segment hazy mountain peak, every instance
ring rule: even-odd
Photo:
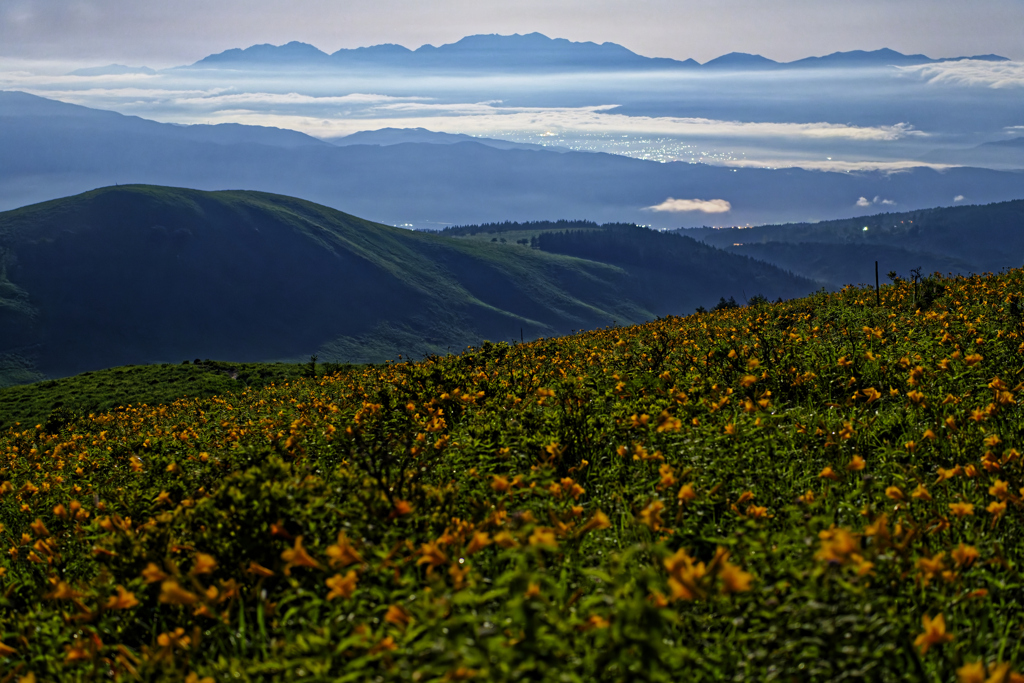
[[[766,58],[760,55],[740,52],[732,52],[708,61],[701,66],[706,67],[731,68],[737,69],[768,68],[780,65],[776,61]]]
[[[927,63],[937,61],[921,54],[907,55],[888,48],[882,48],[871,51],[860,50],[844,51],[839,51],[823,56],[809,57],[787,63],[791,66],[872,66],[907,65]]]
[[[222,63],[241,62],[272,63],[280,63],[301,62],[326,58],[327,54],[310,44],[297,41],[293,41],[283,45],[277,46],[269,44],[254,45],[244,49],[235,48],[211,55],[195,63],[195,65],[214,65]]]

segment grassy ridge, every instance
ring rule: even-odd
[[[21,427],[0,438],[0,655],[7,670],[44,679],[186,680],[607,681],[745,680],[1014,681],[1024,660],[1021,416],[1024,271],[929,282],[924,290],[903,281],[883,288],[879,307],[871,290],[855,289],[772,305],[732,309],[516,345],[488,344],[457,356],[437,357],[157,407],[127,407],[53,432]]]

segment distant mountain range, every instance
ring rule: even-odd
[[[907,210],[951,204],[958,195],[975,204],[1024,198],[1024,173],[959,167],[942,171],[921,167],[893,174],[881,172],[840,173],[791,169],[736,169],[680,162],[661,163],[601,153],[516,148],[504,149],[473,139],[443,145],[432,142],[336,145],[289,130],[242,125],[178,126],[72,105],[17,92],[0,93],[0,211],[114,184],[142,183],[212,190],[243,188],[300,197],[392,225],[412,224],[419,229],[500,220],[537,220],[562,217],[674,227],[707,224],[750,224],[844,218],[862,212],[857,199],[879,197]],[[726,199],[733,208],[726,214],[663,214],[646,209],[670,198]],[[394,136],[387,132],[364,138],[371,141]]]
[[[296,198],[246,191],[209,192],[150,186],[109,187],[0,214],[0,384],[63,376],[111,366],[208,358],[236,361],[304,359],[315,353],[324,361],[366,362],[458,350],[488,339],[498,341],[568,333],[572,330],[631,323],[712,305],[721,297],[751,295],[792,297],[812,291],[814,283],[777,268],[704,245],[688,237],[663,234],[631,226],[592,227],[620,246],[603,259],[566,255],[521,244],[429,234],[383,226]]]
[[[901,66],[961,60],[1009,61],[1004,57],[992,54],[933,59],[921,54],[906,55],[887,48],[871,51],[857,50],[810,57],[790,62],[778,62],[759,55],[736,52],[726,54],[702,64],[692,59],[680,60],[642,56],[616,43],[573,42],[536,33],[521,35],[471,35],[453,43],[438,46],[424,45],[413,50],[394,43],[325,52],[309,44],[295,41],[282,45],[263,44],[225,50],[178,69],[284,70],[302,69],[480,71],[558,71],[562,72],[703,69],[732,70],[774,70],[834,67],[839,68]],[[72,75],[97,76],[155,72],[147,67],[129,67],[116,64],[76,70]]]
[[[202,59],[188,68],[349,68],[507,70],[556,70],[561,71],[683,69],[715,68],[740,70],[909,65],[966,59],[1006,62],[1006,58],[995,55],[934,59],[921,55],[905,55],[890,49],[842,52],[784,63],[745,53],[729,53],[702,65],[693,59],[681,60],[645,57],[614,43],[573,42],[563,39],[553,39],[538,33],[522,35],[475,35],[438,47],[426,45],[414,50],[392,44],[341,50],[328,54],[306,43],[294,42],[279,46],[264,44],[242,49],[231,49]]]

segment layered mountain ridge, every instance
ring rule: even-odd
[[[282,45],[260,44],[244,48],[233,48],[209,55],[190,65],[175,68],[200,69],[318,69],[351,68],[357,69],[470,70],[579,71],[709,69],[762,70],[805,68],[903,66],[962,60],[1007,61],[1007,58],[992,54],[941,58],[931,58],[921,54],[909,55],[887,48],[870,51],[855,50],[808,57],[788,62],[780,62],[758,55],[736,52],[726,54],[702,64],[693,59],[682,60],[644,56],[616,43],[576,42],[535,33],[502,35],[492,34],[467,36],[455,42],[438,46],[427,44],[414,49],[395,44],[383,44],[354,48],[342,48],[330,54],[308,43],[293,41]],[[74,75],[91,76],[131,73],[154,73],[148,68],[111,65],[77,70]]]

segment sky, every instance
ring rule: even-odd
[[[705,61],[732,51],[750,52],[785,61],[842,50],[891,48],[901,52],[943,57],[993,53],[1024,61],[1024,0],[609,0],[177,0],[163,3],[146,0],[0,0],[0,57],[104,64],[113,62],[161,67],[190,63],[217,51],[263,43],[280,44],[294,40],[310,43],[325,51],[394,42],[412,48],[425,44],[441,45],[478,33],[539,33],[576,41],[615,42],[643,55]]]

